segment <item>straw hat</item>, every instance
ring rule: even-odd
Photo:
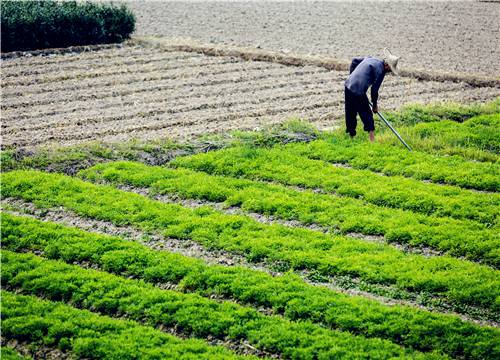
[[[395,75],[399,75],[399,73],[397,68],[398,60],[401,58],[394,55],[386,48],[384,50],[384,60],[389,66],[391,70]]]

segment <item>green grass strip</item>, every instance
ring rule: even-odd
[[[219,302],[207,299],[195,294],[186,294],[168,290],[161,290],[141,281],[129,280],[99,271],[82,269],[78,266],[65,264],[58,261],[45,260],[30,254],[20,254],[3,251],[2,264],[2,282],[8,286],[26,293],[57,301],[62,300],[80,308],[86,308],[110,316],[123,315],[132,320],[141,321],[148,325],[158,327],[177,327],[190,336],[204,338],[212,336],[222,340],[228,338],[235,341],[245,339],[258,349],[278,354],[287,359],[330,358],[355,358],[370,359],[381,355],[386,358],[399,357],[426,358],[426,356],[404,349],[386,340],[378,339],[368,339],[345,332],[332,331],[306,321],[295,323],[277,316],[266,316],[253,309],[227,302]],[[430,358],[440,358],[431,354]]]
[[[380,337],[422,351],[440,351],[453,357],[482,358],[496,358],[500,351],[496,347],[500,334],[498,329],[483,327],[461,320],[454,316],[440,314],[400,305],[389,306],[361,297],[348,296],[325,288],[308,285],[295,275],[289,273],[277,277],[255,270],[239,267],[210,266],[199,260],[172,253],[155,251],[136,243],[109,236],[101,235],[34,219],[2,214],[3,249],[21,252],[41,252],[48,258],[63,260],[68,263],[85,262],[98,265],[101,269],[114,274],[139,278],[151,283],[175,283],[185,291],[195,291],[204,296],[232,298],[244,304],[269,308],[291,320],[310,320],[330,328],[370,337]]]
[[[315,270],[324,275],[349,275],[371,283],[394,285],[402,289],[446,297],[450,302],[465,305],[471,305],[489,309],[494,312],[500,310],[500,278],[497,271],[485,266],[444,256],[427,258],[423,256],[406,254],[388,245],[371,243],[356,239],[329,235],[303,229],[294,229],[279,225],[265,225],[247,217],[223,214],[205,207],[194,210],[173,204],[167,204],[151,200],[139,195],[115,189],[110,186],[96,185],[63,175],[29,171],[15,171],[1,174],[3,196],[19,198],[35,203],[40,209],[61,206],[82,216],[109,221],[117,225],[132,225],[139,229],[162,232],[164,236],[182,239],[191,239],[209,248],[216,248],[245,255],[249,261],[257,262],[264,260],[271,262],[278,261],[293,269],[306,269]]]
[[[491,162],[498,162],[500,150],[500,113],[495,114],[476,116],[462,123],[449,120],[427,123],[421,123],[411,127],[399,127],[398,131],[414,150],[423,151],[436,154],[445,155],[457,155],[471,160]],[[378,142],[395,145],[399,145],[398,140],[391,134],[385,132],[376,138]]]
[[[17,295],[7,291],[2,291],[2,336],[8,340],[12,339],[50,347],[56,347],[64,352],[69,352],[77,358],[96,359],[188,359],[192,360],[201,358],[212,359],[243,359],[247,357],[236,355],[223,347],[211,346],[202,341],[193,339],[183,340],[162,332],[151,327],[139,325],[131,321],[119,320],[95,314],[85,310],[80,310],[60,303],[41,300],[35,297],[29,296]]]
[[[240,206],[245,210],[273,216],[288,220],[298,220],[305,224],[315,223],[345,232],[358,232],[371,235],[384,235],[387,240],[419,246],[430,246],[453,255],[464,256],[474,260],[481,260],[500,267],[500,259],[497,255],[500,241],[495,230],[469,221],[458,221],[454,219],[431,217],[406,211],[368,204],[359,199],[319,194],[308,191],[298,191],[279,185],[211,175],[186,169],[172,169],[161,167],[154,167],[132,162],[114,162],[97,165],[79,173],[83,178],[96,182],[106,181],[115,184],[126,184],[138,187],[148,187],[154,192],[164,194],[174,194],[183,198],[192,198],[225,203],[230,206]],[[468,201],[480,204],[477,197],[469,196],[460,197],[462,191],[454,189],[458,198],[454,203],[450,198],[449,208],[466,211],[458,206],[466,206]],[[484,201],[483,208],[487,210],[493,209],[487,205],[489,199]]]

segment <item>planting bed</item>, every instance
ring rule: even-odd
[[[207,56],[193,52],[168,51],[160,47],[128,44],[123,46],[82,53],[63,53],[46,56],[20,57],[2,60],[2,132],[4,148],[34,148],[49,145],[70,145],[96,140],[111,142],[135,139],[146,140],[165,138],[191,138],[198,135],[237,129],[254,129],[296,117],[309,119],[321,128],[338,126],[343,113],[343,83],[346,73],[315,66],[290,66],[264,61],[247,61],[238,57],[224,56]],[[474,87],[461,83],[416,80],[408,77],[399,78],[388,76],[381,91],[380,104],[385,109],[395,109],[406,103],[445,100],[488,100],[500,94],[499,87]]]

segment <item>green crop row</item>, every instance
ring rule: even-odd
[[[295,321],[310,320],[330,328],[370,337],[380,337],[422,351],[439,351],[454,357],[481,358],[495,358],[499,351],[495,347],[500,337],[500,330],[462,321],[458,317],[429,312],[405,306],[385,306],[373,300],[360,297],[351,297],[325,288],[308,285],[292,273],[274,277],[263,272],[241,267],[226,267],[218,265],[207,265],[199,260],[173,253],[155,251],[136,243],[109,236],[101,235],[28,218],[2,214],[3,249],[21,252],[31,251],[43,253],[48,258],[63,260],[68,263],[80,262],[94,264],[111,273],[138,278],[150,283],[176,283],[183,291],[195,291],[208,298],[213,296],[234,299],[241,303],[259,307],[271,308],[275,312]]]
[[[223,347],[207,345],[204,341],[191,339],[183,340],[162,332],[151,327],[139,325],[131,321],[113,319],[108,317],[95,314],[85,310],[80,310],[60,303],[41,300],[35,297],[19,295],[3,290],[2,294],[2,337],[23,342],[35,343],[42,346],[55,347],[64,352],[69,352],[77,358],[96,359],[184,359],[194,360],[202,357],[208,359],[243,359],[248,357],[238,356]]]
[[[83,178],[96,182],[106,181],[115,184],[126,184],[138,187],[149,187],[154,192],[174,194],[183,198],[192,198],[225,203],[230,206],[240,206],[245,210],[274,216],[288,220],[298,220],[305,224],[314,223],[338,229],[343,232],[357,232],[373,235],[383,234],[388,241],[407,243],[415,246],[424,245],[431,246],[443,251],[448,251],[452,254],[485,261],[496,266],[500,265],[497,253],[500,243],[496,231],[476,223],[445,218],[431,217],[406,211],[368,204],[359,199],[319,194],[308,191],[298,191],[279,185],[211,175],[186,169],[174,169],[148,166],[140,163],[126,162],[114,162],[97,165],[79,173]],[[478,202],[483,201],[483,210],[494,212],[493,199],[482,196],[475,197],[456,189],[452,189],[456,191],[456,200],[442,206],[452,209],[472,203],[470,212],[486,217],[494,214],[482,213]]]
[[[343,146],[322,141],[317,141],[310,144],[294,144],[286,146],[277,146],[270,149],[242,147],[236,147],[190,156],[177,158],[171,163],[178,167],[185,167],[213,174],[280,182],[284,184],[321,189],[328,192],[335,192],[341,195],[358,198],[379,205],[405,209],[427,214],[440,214],[464,217],[460,210],[446,205],[447,200],[453,203],[453,198],[471,199],[472,205],[467,208],[478,208],[482,200],[488,206],[498,205],[500,197],[498,194],[481,194],[454,187],[427,183],[398,176],[387,177],[370,171],[335,166],[326,161],[311,159],[295,152],[304,152],[330,161],[338,151],[344,157],[355,157],[343,154],[336,148]],[[391,158],[387,153],[387,149],[383,151],[382,146],[373,146],[373,150],[367,150],[367,156],[364,162],[382,163],[377,169],[376,165],[370,165],[370,170],[379,170],[384,169],[385,158]],[[477,163],[476,165],[490,166],[489,174],[484,174],[476,179],[490,189],[498,189],[498,165],[489,163]],[[396,153],[388,163],[394,164],[393,168],[410,166],[413,161],[410,155],[408,163]],[[473,169],[475,164],[465,167],[456,166],[453,170],[457,173],[463,172],[474,182]],[[429,173],[438,173],[436,165],[425,161],[414,166],[420,168],[426,168]],[[481,201],[474,201],[472,196],[479,196]],[[364,160],[357,160],[359,164]],[[457,206],[463,205],[460,201]]]
[[[438,122],[424,123],[418,124],[412,127],[406,127],[398,128],[398,130],[405,140],[410,143],[413,149],[441,155],[457,155],[471,160],[480,161],[499,162],[499,158],[500,148],[499,144],[500,134],[500,113],[495,114],[483,115],[475,117],[462,123],[458,123],[450,120],[445,120]],[[397,139],[391,134],[385,132],[379,135],[377,141],[387,144],[399,145]]]
[[[482,205],[474,201],[474,197],[481,197],[485,205],[493,213],[496,220],[498,209],[498,194],[487,194],[483,196],[453,187],[446,187],[435,184],[426,184],[413,179],[408,179],[400,177],[388,177],[375,174],[367,170],[358,170],[336,167],[324,161],[314,160],[288,152],[286,147],[276,147],[272,149],[252,149],[244,147],[233,148],[186,157],[177,158],[171,163],[175,166],[188,168],[213,174],[276,182],[291,186],[297,186],[337,193],[346,196],[361,199],[377,205],[403,208],[415,211],[432,213],[436,205],[436,198],[446,208],[446,201],[451,201],[451,195],[463,192],[472,194],[471,202]],[[435,242],[423,240],[429,246],[452,250],[454,246],[463,247],[472,247],[476,240],[454,242],[453,238],[444,239]],[[498,263],[498,241],[498,237],[493,230],[490,237],[479,241],[491,242],[489,247],[493,251],[482,258],[489,263]],[[405,239],[412,240],[412,236],[405,231],[391,238],[401,242]],[[455,253],[467,253],[470,251],[463,249]],[[458,205],[456,213],[461,211]],[[449,192],[450,198],[446,197]]]
[[[114,5],[85,2],[69,1],[1,1],[1,48],[2,52],[60,47],[118,42],[125,40],[135,30],[135,16],[123,5],[118,7]]]
[[[104,219],[119,224],[132,224],[143,229],[161,229],[165,235],[180,238],[190,238],[206,246],[244,253],[250,261],[283,261],[294,269],[315,269],[324,274],[331,274],[357,276],[373,283],[394,284],[416,291],[423,291],[452,297],[456,301],[483,306],[491,306],[496,295],[492,294],[477,296],[471,288],[488,286],[488,282],[484,282],[475,277],[459,275],[471,272],[486,279],[495,279],[496,272],[486,267],[445,257],[426,258],[415,255],[408,255],[386,245],[370,243],[355,239],[336,237],[301,229],[291,229],[277,225],[264,225],[246,217],[226,215],[205,208],[193,210],[170,204],[165,204],[126,192],[118,191],[106,186],[97,186],[64,176],[34,172],[13,172],[2,175],[4,195],[32,200],[40,206],[64,206],[82,215]],[[415,274],[415,268],[420,268],[420,274]],[[478,297],[473,301],[469,296]],[[471,285],[464,288],[463,284]]]
[[[20,354],[15,350],[6,346],[2,346],[0,350],[0,355],[1,359],[6,360],[27,360],[28,358]]]
[[[485,266],[444,256],[434,257],[407,254],[390,246],[355,239],[329,235],[303,229],[290,228],[280,225],[265,225],[245,216],[227,215],[205,207],[194,210],[177,205],[158,202],[133,193],[117,190],[110,186],[96,185],[63,175],[29,171],[14,171],[1,174],[3,196],[23,199],[34,203],[41,208],[63,207],[79,215],[112,222],[118,225],[132,225],[137,228],[161,232],[164,236],[181,239],[191,239],[209,248],[216,248],[243,254],[252,262],[266,261],[271,262],[277,261],[293,269],[310,269],[325,275],[345,275],[359,278],[370,283],[392,285],[415,292],[422,292],[444,297],[453,303],[477,306],[495,311],[499,309],[500,278],[497,271]]]
[[[391,206],[419,212],[429,215],[452,217],[458,219],[465,219],[474,220],[489,225],[496,224],[500,205],[500,194],[484,194],[449,186],[429,185],[414,181],[404,182],[400,186],[390,183],[387,178],[377,176],[373,178],[379,181],[373,185],[380,187],[391,185],[392,195],[398,196],[404,189],[409,193],[406,197],[393,200]],[[289,149],[293,152],[300,152],[310,156],[321,156],[327,158],[335,157],[340,150],[331,144],[321,141],[316,141],[307,145],[299,144],[293,144]],[[161,174],[157,172],[145,179],[145,168],[137,165],[134,171],[139,171],[139,174],[128,174],[127,179],[133,177],[133,182],[149,186],[155,181],[165,178],[185,177],[189,175],[194,176],[194,172],[177,172],[165,169]],[[116,167],[120,170],[128,166],[119,161],[118,165],[102,164],[96,168],[81,172],[85,177],[98,176],[98,172]],[[242,184],[237,187],[249,186],[253,182],[245,181],[237,182],[233,179],[224,179],[219,177],[218,179],[227,183]],[[350,161],[356,162],[360,161],[358,155],[351,150]],[[206,176],[202,178],[203,174],[197,173],[202,181],[208,180],[214,177]],[[351,178],[353,182],[360,177],[356,171]],[[379,193],[378,198],[370,199],[376,204],[383,195]],[[411,195],[418,190],[419,203],[415,202],[416,195]],[[241,149],[233,152],[243,157]],[[180,164],[184,165],[185,158],[178,159]],[[191,157],[187,158],[188,166],[191,166]],[[209,169],[209,173],[217,173],[217,170]],[[201,167],[196,160],[195,168]],[[339,156],[346,157],[345,152]],[[272,187],[276,190],[283,187]],[[402,203],[409,200],[411,203]],[[261,185],[253,183],[256,187]],[[218,154],[216,161],[220,159]],[[206,158],[203,154],[200,158]],[[348,171],[342,174],[350,174]],[[407,190],[411,186],[412,191]],[[148,169],[153,171],[153,167]],[[120,174],[115,175],[120,178]],[[384,191],[389,192],[389,188]],[[133,166],[131,162],[129,166]]]
[[[212,337],[222,340],[229,339],[235,341],[246,340],[256,348],[271,353],[279,354],[287,359],[330,358],[353,358],[368,359],[383,355],[388,358],[410,356],[425,358],[382,339],[368,339],[345,332],[332,331],[306,321],[295,323],[277,316],[266,316],[253,309],[240,306],[230,302],[220,302],[204,298],[196,294],[186,294],[168,290],[162,290],[139,281],[125,279],[103,272],[82,269],[77,266],[49,260],[44,260],[29,254],[18,254],[4,251],[2,259],[2,282],[12,288],[53,300],[68,302],[79,308],[86,308],[109,316],[124,315],[129,319],[139,321],[154,327],[176,327],[187,335],[201,338]]]
[[[477,190],[498,191],[500,188],[497,174],[500,172],[500,164],[484,162],[483,163],[466,160],[459,156],[439,156],[416,151],[410,152],[403,148],[386,144],[352,141],[344,137],[336,137],[330,136],[325,139],[306,143],[293,144],[282,150],[292,153],[296,156],[302,156],[306,158],[336,163],[347,163],[355,169],[365,169],[380,172],[390,176],[398,175],[419,180],[428,180],[432,182],[458,186],[467,189]],[[448,186],[440,188],[439,184],[420,184],[413,186],[410,178],[403,182],[398,178],[399,185],[411,188],[415,187],[422,192],[435,192],[439,194],[453,193],[457,191]],[[376,174],[372,174],[369,180],[375,180]],[[432,207],[427,209],[422,210],[432,211]],[[343,173],[349,174],[348,170]],[[414,204],[413,208],[418,211]]]

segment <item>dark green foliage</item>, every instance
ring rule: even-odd
[[[0,352],[0,356],[2,360],[27,360],[28,358],[23,356],[13,349],[5,346],[2,346]]]
[[[69,1],[62,2],[54,1],[1,1],[1,48],[2,52],[64,47],[78,45],[84,45],[120,42],[128,38],[135,28],[135,16],[123,5],[119,6],[97,3]]]

